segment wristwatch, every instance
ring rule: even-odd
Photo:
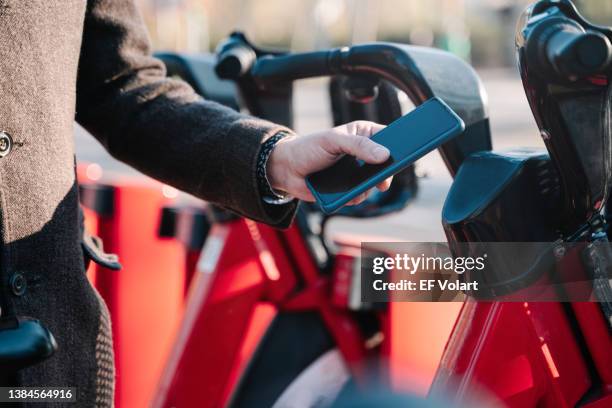
[[[279,141],[280,141],[291,134],[285,131],[280,131],[265,141],[261,147],[257,162],[256,174],[259,191],[265,203],[275,205],[282,205],[290,202],[295,198],[288,194],[276,191],[271,186],[267,174],[267,165],[269,157]]]

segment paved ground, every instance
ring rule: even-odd
[[[417,171],[420,176],[420,191],[418,199],[402,212],[381,218],[369,220],[356,220],[338,219],[330,221],[330,231],[375,235],[395,240],[429,241],[444,240],[440,219],[443,202],[452,181],[436,151],[417,162]],[[489,96],[490,117],[492,126],[494,149],[498,150],[521,146],[543,146],[539,138],[536,126],[526,101],[518,75],[513,70],[486,70],[480,72]],[[325,82],[318,80],[299,83],[296,91],[295,108],[297,113],[296,128],[300,133],[323,129],[331,124],[328,102],[325,95]],[[111,158],[93,138],[77,127],[76,132],[76,144],[77,156],[79,160],[99,163],[105,171],[111,171],[135,173],[135,171]]]

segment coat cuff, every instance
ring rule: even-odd
[[[233,123],[228,132],[224,146],[223,172],[225,185],[225,193],[228,198],[229,208],[239,214],[257,221],[282,228],[287,228],[291,223],[297,207],[298,200],[294,200],[286,204],[281,205],[269,204],[265,202],[259,190],[256,172],[257,162],[260,152],[262,143],[280,131],[293,133],[290,129],[259,119],[245,117]]]

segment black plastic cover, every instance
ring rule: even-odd
[[[557,239],[556,224],[559,190],[558,177],[547,153],[541,150],[515,150],[506,152],[481,152],[468,157],[457,174],[444,205],[443,212],[443,223],[449,242],[550,242]]]
[[[553,249],[561,234],[557,231],[560,205],[560,188],[557,174],[547,153],[539,150],[520,150],[502,153],[494,152],[483,152],[472,155],[464,163],[457,174],[443,208],[443,224],[451,251],[456,258],[491,252],[484,275],[477,272],[463,276],[467,280],[480,282],[478,296],[487,298],[508,294],[530,286],[554,267]],[[503,251],[486,251],[489,243],[506,243]]]

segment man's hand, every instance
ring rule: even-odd
[[[382,125],[366,121],[356,121],[329,130],[304,136],[290,136],[278,142],[270,156],[267,166],[267,173],[272,189],[285,192],[301,200],[308,201],[315,201],[305,182],[305,176],[330,166],[345,154],[351,155],[367,163],[376,164],[385,162],[390,154],[388,149],[370,140],[371,136],[384,128]],[[387,190],[391,183],[391,177],[381,183],[376,187],[382,191]],[[358,204],[367,198],[368,193],[364,193],[351,201],[349,205]]]

